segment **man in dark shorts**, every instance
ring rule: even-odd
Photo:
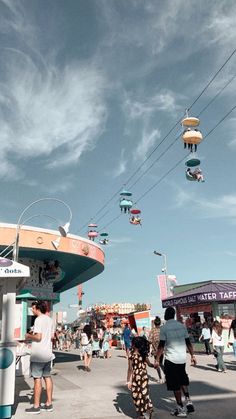
[[[187,347],[191,356],[191,364],[196,366],[196,361],[193,350],[186,327],[181,323],[175,320],[175,309],[172,307],[168,307],[165,312],[165,317],[166,323],[160,328],[160,340],[157,353],[155,367],[159,367],[160,358],[165,350],[165,359],[164,368],[166,379],[167,389],[174,392],[174,393],[177,404],[177,408],[170,413],[174,416],[181,417],[187,417],[187,413],[194,412],[194,407],[190,399],[188,388],[189,383],[189,379],[185,369],[186,365],[186,347]],[[185,397],[186,405],[184,408],[182,401],[182,392]]]
[[[47,306],[45,302],[41,301],[36,301],[32,303],[32,312],[36,317],[32,333],[26,333],[25,339],[32,341],[30,364],[31,375],[34,379],[34,405],[24,411],[28,414],[40,414],[41,411],[46,412],[53,412],[52,399],[52,395],[53,385],[51,375],[51,363],[53,358],[52,349],[52,339],[54,335],[53,322],[49,316],[45,314],[47,311]],[[47,399],[46,404],[42,406],[40,403],[42,388],[42,378],[44,379],[46,387]]]

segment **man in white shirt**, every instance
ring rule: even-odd
[[[34,332],[26,333],[25,338],[27,340],[31,340],[32,344],[30,362],[31,375],[34,379],[34,405],[30,408],[25,410],[26,413],[34,414],[38,414],[42,411],[53,412],[52,399],[53,384],[51,376],[51,362],[53,358],[52,347],[52,340],[54,332],[53,327],[53,321],[49,316],[45,314],[47,311],[47,306],[45,302],[41,301],[32,302],[32,312],[36,317],[33,329]],[[47,399],[45,406],[40,406],[42,387],[42,378],[44,379],[46,387]]]
[[[181,323],[175,320],[175,309],[172,307],[168,307],[165,312],[165,317],[166,323],[160,328],[160,340],[157,352],[155,367],[159,367],[159,359],[165,350],[165,359],[164,368],[166,379],[167,389],[174,392],[174,393],[177,404],[177,408],[170,413],[174,416],[181,417],[187,417],[187,413],[194,412],[194,407],[190,399],[188,389],[189,379],[185,369],[186,365],[186,345],[191,356],[191,361],[192,365],[196,365],[196,361],[193,350],[186,327]],[[182,392],[186,400],[186,408],[183,406],[182,399]]]

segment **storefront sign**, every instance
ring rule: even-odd
[[[219,291],[202,293],[198,294],[194,294],[183,296],[178,298],[177,296],[174,298],[164,300],[162,303],[163,308],[165,308],[169,306],[175,306],[196,305],[203,302],[226,301],[235,301],[236,299],[236,290],[234,291]]]
[[[14,277],[12,278],[25,277],[29,277],[30,275],[29,267],[22,264],[6,258],[0,258],[0,278],[7,278]]]

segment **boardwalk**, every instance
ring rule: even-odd
[[[83,365],[75,351],[68,353],[57,353],[54,371],[54,413],[41,413],[40,416],[61,419],[90,419],[94,418],[99,419],[135,418],[136,416],[130,395],[126,387],[126,368],[127,362],[122,351],[114,349],[111,360],[93,359],[92,369],[90,373],[83,371]],[[196,411],[192,416],[196,419],[235,419],[236,403],[236,363],[232,355],[225,355],[226,364],[228,369],[226,374],[217,372],[214,368],[215,361],[213,356],[197,355],[198,367],[187,366],[191,382],[190,390]],[[170,418],[170,410],[175,406],[171,392],[167,392],[165,384],[159,384],[155,381],[157,376],[155,370],[149,368],[150,378],[150,388],[154,409],[153,419],[165,419]],[[13,419],[26,419],[24,409],[28,407],[32,397],[32,380],[18,377],[16,383],[16,402]]]

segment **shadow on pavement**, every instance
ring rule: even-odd
[[[30,398],[29,400],[28,394],[26,395],[21,396],[20,393],[23,391],[29,390],[30,391],[29,395],[32,396],[33,394],[31,387],[28,384],[25,380],[23,376],[21,377],[16,377],[15,390],[15,398],[13,407],[12,411],[12,415],[14,415],[16,412],[18,405],[18,404],[23,403],[29,402]]]
[[[116,411],[125,415],[132,418],[136,417],[136,413],[132,400],[132,396],[130,392],[128,393],[126,388],[124,387],[120,387],[120,390],[124,389],[123,390],[122,392],[118,392],[116,397],[117,398],[113,400]]]
[[[54,364],[69,362],[71,362],[80,361],[81,359],[80,355],[77,355],[72,353],[64,352],[55,352],[55,357]]]
[[[85,366],[81,365],[78,365],[76,368],[79,370],[85,371]]]
[[[196,364],[198,365],[194,366],[194,368],[202,370],[210,371],[214,371],[217,372],[216,368],[216,364],[212,364],[202,365]]]
[[[189,387],[190,395],[195,397],[202,396],[206,399],[196,403],[201,406],[201,412],[199,411],[202,418],[206,418],[211,416],[202,416],[202,410],[206,409],[206,404],[211,404],[215,405],[216,399],[209,400],[208,401],[208,397],[211,399],[211,396],[217,396],[217,402],[222,403],[221,397],[231,393],[231,391],[226,389],[213,386],[208,384],[201,381],[191,381]],[[165,384],[150,384],[149,387],[150,393],[150,397],[153,403],[154,411],[160,411],[168,413],[175,407],[175,403],[173,399],[173,393],[167,390]],[[132,398],[132,393],[127,391],[127,388],[124,386],[119,386],[116,398],[113,400],[114,406],[117,412],[122,413],[128,417],[135,418],[136,414]],[[231,398],[227,399],[228,408],[230,408],[230,402]],[[231,416],[226,415],[227,419],[231,419]],[[233,419],[233,414],[232,412],[232,419]],[[196,410],[198,411],[198,407]]]

